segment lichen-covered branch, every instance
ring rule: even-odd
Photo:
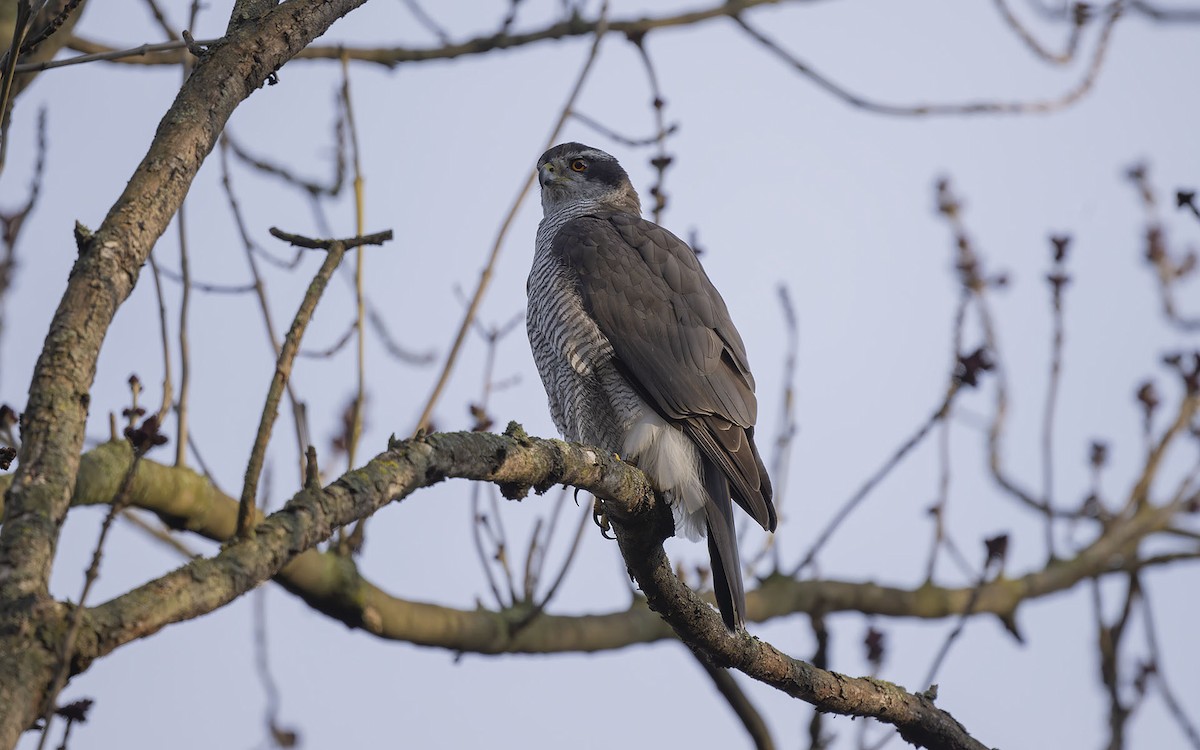
[[[869,716],[895,726],[904,739],[919,747],[944,749],[983,750],[987,747],[973,737],[951,715],[934,705],[932,696],[912,693],[897,685],[873,678],[854,678],[815,667],[807,662],[791,658],[768,643],[744,633],[730,634],[715,611],[695,595],[674,573],[660,543],[643,523],[626,524],[618,519],[613,525],[627,565],[647,598],[650,607],[659,613],[686,644],[720,667],[734,668],[789,695],[813,704],[818,710],[852,716]]]
[[[663,621],[683,640],[719,665],[733,668],[831,712],[872,716],[899,726],[906,739],[932,747],[977,747],[964,731],[928,699],[883,682],[845,677],[796,661],[748,635],[730,636],[711,607],[677,579],[660,546],[672,529],[669,513],[654,497],[643,475],[614,457],[583,446],[527,437],[513,426],[505,436],[482,433],[437,434],[399,444],[323,489],[303,489],[281,510],[259,523],[255,538],[235,541],[213,558],[198,560],[86,612],[73,670],[85,670],[92,660],[164,627],[212,611],[273,576],[319,610],[382,636],[453,649],[486,653],[602,650],[668,637]],[[627,563],[662,621],[639,607],[607,615],[568,617],[545,615],[523,624],[520,612],[470,612],[393,598],[360,578],[351,561],[314,551],[335,529],[451,476],[497,483],[510,498],[564,483],[601,495]],[[1081,579],[1134,565],[1136,545],[1149,533],[1166,528],[1181,509],[1177,500],[1158,505],[1145,502],[1135,514],[1115,523],[1079,556],[1017,579],[993,581],[976,590],[942,589],[928,585],[913,591],[856,583],[769,578],[750,599],[750,617],[757,619],[820,607],[825,613],[842,609],[912,616],[947,616],[963,611],[962,597],[977,595],[974,611],[1010,617],[1018,604],[1028,598],[1071,587]],[[221,540],[235,536],[237,504],[189,469],[166,467],[145,459],[128,491],[131,502],[154,511],[175,525]],[[82,463],[74,503],[108,503],[133,455],[124,443],[112,443],[89,452]],[[66,606],[46,608],[47,629],[66,617]]]
[[[529,622],[523,610],[460,609],[395,597],[361,576],[352,558],[311,550],[295,556],[274,579],[318,611],[386,639],[473,653],[545,653],[606,651],[674,637],[662,621],[640,602],[630,608],[605,614],[562,616],[543,613]],[[1176,512],[1172,507],[1147,505],[1138,514],[1115,524],[1073,557],[1014,578],[996,578],[979,587],[948,587],[926,584],[912,589],[870,582],[806,579],[773,574],[748,594],[748,620],[759,622],[800,613],[858,612],[878,616],[941,619],[960,615],[974,594],[973,615],[990,614],[1011,622],[1022,603],[1069,589],[1085,579],[1120,570],[1133,570],[1147,562],[1128,553],[1147,535],[1168,529]],[[222,542],[234,537],[238,501],[219,492],[206,478],[186,468],[165,466],[144,458],[129,493],[132,504],[155,513],[171,526]],[[110,503],[133,456],[126,442],[113,442],[87,452],[82,459],[73,505]],[[4,489],[9,478],[0,476],[0,489]]]
[[[675,577],[660,543],[673,529],[669,511],[654,495],[643,475],[612,456],[583,446],[527,437],[516,427],[505,436],[476,433],[439,434],[400,443],[323,489],[306,488],[257,526],[254,538],[234,541],[213,558],[197,560],[91,610],[85,618],[88,637],[80,639],[78,668],[137,638],[148,636],[170,623],[187,620],[218,608],[279,572],[292,557],[329,537],[334,529],[451,476],[495,482],[509,497],[520,498],[531,489],[542,491],[564,482],[601,496],[628,565],[652,605],[685,641],[721,666],[733,666],[753,677],[830,712],[874,717],[896,725],[906,739],[933,748],[982,748],[947,714],[934,706],[930,699],[877,680],[845,677],[798,661],[745,634],[729,635],[713,609]]]

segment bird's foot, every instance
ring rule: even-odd
[[[600,529],[604,538],[615,540],[615,536],[609,536],[612,528],[607,516],[599,499],[594,499],[592,514],[593,521]]]

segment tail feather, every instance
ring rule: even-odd
[[[720,612],[728,629],[733,632],[744,629],[745,599],[739,559],[729,483],[722,471],[714,462],[703,459],[703,470],[705,490],[708,496],[705,507],[708,545],[714,590]]]

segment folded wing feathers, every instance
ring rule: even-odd
[[[715,290],[691,248],[664,228],[629,214],[581,217],[564,225],[555,239],[555,249],[576,272],[585,304],[611,343],[628,378],[668,418],[680,423],[699,448],[727,476],[734,500],[764,527],[774,531],[776,520],[769,477],[752,440],[757,404],[744,346],[719,293]],[[663,355],[664,344],[671,356]]]

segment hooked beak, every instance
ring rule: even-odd
[[[543,188],[560,183],[562,179],[552,163],[542,164],[538,169],[538,179],[539,185]]]

